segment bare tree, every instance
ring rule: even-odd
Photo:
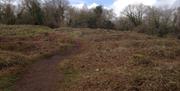
[[[121,13],[124,15],[129,18],[129,19],[136,27],[142,24],[143,18],[145,14],[146,8],[147,7],[142,4],[138,4],[140,5],[131,5],[127,6],[123,12]]]
[[[153,7],[149,7],[147,11],[145,22],[146,25],[147,23],[147,26],[150,30],[147,31],[150,32],[153,34],[157,34],[161,37],[162,37],[168,33],[171,32],[173,32],[173,28],[172,30],[173,24],[173,9],[159,8]]]
[[[119,17],[115,19],[115,27],[117,30],[126,31],[131,30],[134,26],[130,20],[126,17]]]
[[[29,14],[29,18],[30,16],[33,20],[33,24],[38,25],[44,24],[43,23],[43,18],[44,20],[43,12],[41,6],[41,2],[38,0],[24,0],[24,4],[27,11]]]
[[[3,5],[1,1],[0,4],[0,23],[2,23],[2,19],[3,11]]]
[[[46,16],[45,14],[46,18],[46,24],[52,27],[59,27],[59,26],[64,24],[65,18],[65,13],[67,10],[69,6],[69,2],[66,0],[46,0],[45,3],[44,9]]]
[[[178,14],[177,12],[178,17],[177,18],[177,25],[179,32],[180,30],[180,6],[178,9]]]
[[[180,7],[178,8],[177,9],[174,15],[175,15],[174,20],[174,26],[176,31],[175,32],[178,36],[179,40],[180,38]]]
[[[148,24],[152,25],[153,27],[158,28],[160,27],[160,20],[161,14],[159,9],[154,7],[149,7],[147,13],[146,19]]]
[[[85,4],[82,9],[78,9],[78,8],[71,7],[68,9],[68,13],[67,17],[68,25],[72,27],[88,27],[87,20],[88,17],[87,17],[90,11],[89,10],[86,6]]]
[[[12,0],[2,0],[2,2],[0,3],[2,3],[0,7],[1,11],[0,9],[0,16],[1,14],[0,20],[1,18],[2,23],[7,24],[15,24],[15,17],[14,10],[15,6],[12,4]]]

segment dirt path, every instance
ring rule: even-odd
[[[56,55],[52,57],[49,59],[39,61],[36,63],[31,65],[28,69],[24,74],[21,79],[17,82],[14,90],[12,91],[56,91],[57,89],[57,85],[58,81],[62,80],[62,76],[63,75],[59,74],[57,67],[58,63],[65,58],[76,53],[78,53],[78,51],[80,48],[81,47],[77,46],[76,47],[72,49],[67,51],[67,52],[60,55]]]

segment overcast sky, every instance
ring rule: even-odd
[[[178,5],[180,5],[180,0],[69,0],[71,4],[75,7],[81,8],[82,7],[85,5],[89,6],[87,7],[89,8],[96,7],[98,5],[102,5],[106,8],[113,9],[116,14],[119,15],[119,14],[124,8],[130,4],[136,4],[141,3],[146,5],[155,6],[162,7],[160,6],[165,6],[169,7],[173,5],[176,2],[174,1],[179,2],[175,4]]]

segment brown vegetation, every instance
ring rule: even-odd
[[[86,5],[81,9],[75,8],[69,4],[68,0],[21,0],[15,5],[13,0],[1,0],[0,3],[0,91],[2,90],[9,91],[13,86],[15,81],[20,77],[20,73],[25,70],[26,66],[40,59],[46,58],[60,52],[63,52],[72,47],[76,43],[84,44],[81,49],[82,53],[66,59],[61,63],[59,63],[60,70],[64,77],[60,84],[59,89],[66,91],[122,91],[179,91],[180,89],[180,43],[180,17],[180,8],[161,8],[148,6],[140,4],[134,5],[130,5],[125,8],[123,12],[120,12],[120,16],[116,16],[113,12],[113,10],[106,9],[101,5],[94,8],[88,9]],[[72,28],[62,28],[64,27],[74,27]],[[55,67],[51,65],[52,70]],[[58,29],[52,29],[50,28],[60,28]],[[154,37],[150,35],[155,35]],[[17,25],[22,24],[24,25]]]
[[[75,43],[80,42],[82,46],[81,53],[77,54],[65,59],[59,63],[59,70],[63,77],[59,84],[59,90],[68,91],[102,91],[100,90],[107,91],[121,90],[125,91],[138,90],[142,91],[146,90],[171,91],[178,91],[180,88],[179,86],[180,82],[179,76],[180,72],[180,66],[179,62],[180,58],[180,41],[176,39],[172,38],[160,38],[142,34],[134,32],[125,32],[110,30],[95,29],[81,28],[82,29],[63,28],[52,30],[46,27],[38,26],[7,26],[3,25],[5,26],[1,26],[0,39],[0,78],[0,91],[9,90],[13,87],[16,80],[20,77],[20,73],[25,70],[26,66],[33,62],[35,62],[40,59],[46,58],[59,52],[61,53],[72,47]],[[51,65],[52,70],[56,68]],[[56,63],[58,62],[56,59]],[[47,89],[51,89],[50,87]]]
[[[0,91],[5,91],[11,88],[11,87],[16,80],[19,74],[19,72],[22,72],[27,65],[38,60],[49,57],[57,53],[61,53],[65,51],[67,48],[71,48],[76,41],[75,41],[66,35],[62,33],[56,32],[46,27],[38,26],[8,26],[2,25],[4,26],[0,26],[1,31],[0,32]]]
[[[162,39],[132,32],[124,32],[110,31],[100,30],[78,29],[74,29],[71,31],[67,32],[69,35],[73,33],[75,34],[85,41],[84,44],[83,52],[75,56],[65,60],[59,64],[60,70],[64,75],[64,80],[60,84],[59,91],[176,91],[180,90],[180,85],[179,87],[180,81],[179,77],[180,71],[180,62],[179,64],[180,56],[180,41],[175,39],[165,38],[167,39]]]

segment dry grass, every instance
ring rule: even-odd
[[[62,91],[179,91],[180,89],[180,41],[172,38],[161,39],[159,38],[137,33],[133,32],[123,32],[104,30],[98,29],[94,30],[90,29],[78,29],[67,28],[57,29],[54,31],[48,28],[40,26],[7,26],[1,25],[0,36],[0,91],[9,91],[18,77],[19,74],[27,65],[36,60],[48,57],[58,52],[63,52],[68,48],[72,47],[74,43],[79,42],[83,43],[82,52],[78,54],[66,59],[59,64],[60,70],[64,76],[64,80],[60,82],[59,90]]]
[[[19,73],[20,73],[24,70],[27,65],[35,61],[52,56],[54,54],[63,52],[68,48],[72,47],[76,41],[64,34],[59,32],[56,32],[46,27],[40,26],[34,26],[22,25],[14,26],[0,25],[0,91],[9,91],[18,77]]]
[[[180,41],[175,39],[162,39],[145,35],[132,32],[125,32],[109,31],[101,30],[79,29],[72,29],[74,30],[64,31],[65,33],[81,38],[84,43],[84,48],[83,52],[72,57],[59,64],[61,72],[64,73],[64,80],[60,84],[60,91],[179,91],[180,89]]]

